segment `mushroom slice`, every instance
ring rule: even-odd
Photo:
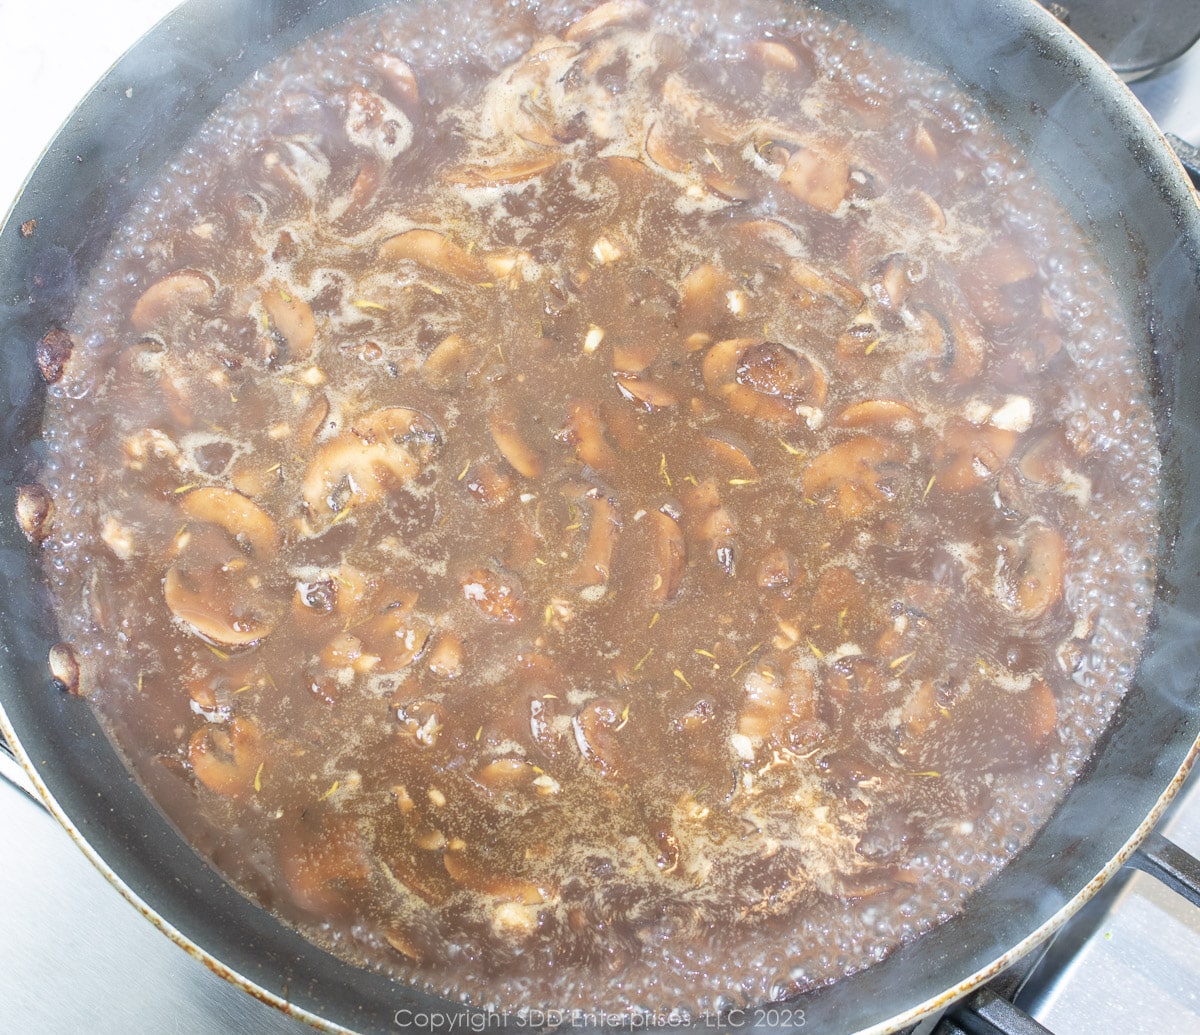
[[[612,553],[621,526],[615,507],[609,499],[601,497],[590,500],[591,521],[587,543],[579,563],[572,576],[572,583],[578,587],[602,585],[608,582]]]
[[[531,905],[545,901],[546,892],[534,882],[500,872],[489,865],[487,861],[469,852],[465,846],[451,842],[444,851],[443,860],[446,871],[456,883],[472,891],[508,901]]]
[[[311,306],[290,291],[277,287],[263,294],[262,303],[275,333],[287,347],[285,362],[306,359],[311,351],[316,331],[315,319]]]
[[[625,25],[644,19],[649,13],[649,8],[639,0],[607,0],[578,19],[565,31],[564,38],[573,42],[586,42],[608,29],[616,26]]]
[[[539,477],[544,471],[545,463],[540,454],[528,445],[517,429],[516,415],[509,410],[499,410],[490,415],[489,427],[493,440],[503,456],[516,471],[527,478],[533,479]]]
[[[452,168],[441,174],[444,182],[470,188],[479,188],[516,183],[535,178],[558,164],[563,157],[553,151],[519,158],[500,158]]]
[[[850,166],[845,157],[818,146],[809,146],[794,152],[780,175],[779,182],[788,192],[814,208],[827,213],[834,213],[846,198],[850,188]]]
[[[390,485],[411,480],[432,457],[439,442],[438,430],[428,417],[407,408],[384,408],[355,421],[349,430],[326,442],[313,457],[302,481],[302,498],[311,521],[320,530],[348,508],[377,501],[385,495]]]
[[[517,790],[532,789],[532,783],[539,770],[526,758],[509,756],[494,759],[476,772],[472,779],[490,793],[500,793]]]
[[[281,604],[264,590],[256,565],[274,556],[277,535],[274,521],[252,501],[229,489],[205,488],[188,493],[180,503],[190,522],[180,538],[181,552],[166,573],[163,582],[164,598],[171,613],[185,626],[207,642],[230,647],[247,646],[258,642],[272,631]]]
[[[779,343],[754,339],[730,339],[713,344],[702,361],[702,372],[707,389],[724,400],[735,412],[776,422],[793,423],[803,417],[814,427],[820,420],[820,409],[826,398],[828,379],[823,369],[805,354]]]
[[[727,575],[735,574],[737,535],[737,523],[732,513],[722,503],[720,491],[714,478],[707,478],[687,492],[684,501],[688,526],[688,537],[693,540],[699,540],[709,544],[710,556]]]
[[[479,361],[481,351],[476,344],[456,333],[448,336],[439,343],[426,358],[421,368],[421,378],[433,389],[448,390],[461,386],[476,368]]]
[[[49,671],[54,682],[60,690],[75,695],[81,695],[81,669],[74,649],[68,643],[60,642],[50,648],[47,659]]]
[[[224,529],[235,543],[257,559],[264,560],[273,556],[277,545],[277,529],[274,520],[254,502],[234,491],[216,487],[204,487],[189,492],[181,499],[181,506],[185,514],[193,521],[212,524]]]
[[[917,412],[904,403],[889,399],[872,399],[853,403],[845,407],[833,420],[834,424],[844,427],[892,427],[902,431],[908,428],[915,428],[918,418]]]
[[[418,107],[420,100],[417,78],[411,66],[400,58],[389,53],[379,53],[372,58],[372,62],[381,74],[386,85],[393,98],[411,110]]]
[[[211,303],[215,294],[215,284],[208,275],[193,269],[185,269],[167,275],[149,287],[136,302],[130,316],[130,321],[135,330],[145,333],[183,312],[203,308]]]
[[[609,698],[599,698],[586,704],[572,720],[572,728],[577,747],[585,760],[595,766],[605,775],[616,775],[622,767],[621,753],[617,743],[617,735],[627,722],[630,710],[620,702]]]
[[[210,790],[227,798],[241,798],[254,792],[254,780],[266,756],[266,744],[257,724],[249,718],[237,717],[225,728],[207,725],[193,733],[188,745],[188,762],[198,780]]]
[[[979,487],[996,475],[1011,455],[1019,436],[1016,432],[996,427],[990,424],[977,425],[955,416],[946,422],[942,439],[934,450],[936,485],[939,490],[954,493],[970,491]]]
[[[686,564],[686,545],[684,536],[676,520],[660,509],[646,515],[653,538],[654,575],[650,593],[651,600],[656,603],[664,603],[674,599],[680,590]]]
[[[598,471],[614,470],[618,462],[616,453],[605,437],[605,424],[597,406],[592,403],[574,402],[570,404],[568,420],[560,437],[576,448],[576,458],[582,463]]]
[[[234,647],[249,646],[261,640],[271,632],[274,626],[274,613],[260,593],[248,592],[245,581],[220,564],[202,572],[197,566],[178,562],[169,568],[163,580],[164,596],[168,607],[176,618],[204,640],[221,646]]]
[[[433,271],[479,284],[488,281],[492,275],[486,261],[480,256],[461,247],[445,235],[433,230],[420,228],[407,231],[385,240],[380,248],[380,257],[389,260],[408,260]]]
[[[645,152],[650,161],[667,171],[678,174],[686,172],[691,164],[687,158],[675,149],[668,134],[660,122],[656,121],[649,128],[645,142]]]
[[[348,91],[346,97],[346,115],[344,126],[348,140],[356,146],[374,152],[384,161],[392,161],[411,146],[414,135],[413,125],[407,115],[388,100],[356,83]]]
[[[35,353],[36,362],[43,381],[49,384],[57,383],[62,377],[64,369],[72,354],[74,347],[73,341],[69,334],[60,328],[52,328],[39,340]]]
[[[35,483],[19,486],[17,490],[15,511],[18,523],[26,537],[32,544],[39,545],[49,533],[53,509],[53,500],[47,489],[42,485]]]
[[[399,671],[410,664],[422,653],[432,631],[427,623],[409,614],[407,608],[393,607],[372,619],[355,631],[363,641],[364,649],[379,659],[377,664],[380,670],[390,672]]]
[[[317,824],[306,828],[294,828],[282,837],[279,849],[280,868],[293,899],[301,908],[324,918],[343,914],[348,908],[348,891],[361,887],[369,878],[373,869],[355,821],[350,815],[326,814]]]
[[[753,41],[747,48],[749,55],[764,69],[786,72],[796,72],[801,68],[801,64],[795,53],[784,44],[771,40]]]
[[[626,374],[618,371],[614,373],[618,391],[626,399],[637,404],[643,409],[649,412],[675,406],[678,400],[674,393],[656,382],[634,375]]]
[[[1066,556],[1066,545],[1060,533],[1045,522],[1034,520],[1026,523],[1018,539],[1002,541],[994,581],[994,591],[997,599],[1008,609],[1028,619],[1039,619],[1062,597]]]
[[[704,263],[695,267],[685,276],[680,285],[681,307],[681,323],[686,330],[709,330],[714,321],[728,315],[727,304],[728,293],[736,286],[731,276],[712,264]]]
[[[474,605],[486,619],[504,624],[517,624],[524,618],[526,610],[525,597],[520,581],[513,575],[503,575],[493,569],[479,568],[470,572],[461,582],[464,597]]]
[[[801,477],[804,496],[816,499],[828,497],[843,518],[850,519],[860,515],[889,498],[890,493],[881,469],[886,465],[899,463],[904,459],[903,451],[890,440],[868,435],[860,435],[835,445],[811,461]]]
[[[711,435],[702,438],[702,444],[711,457],[723,468],[737,478],[752,480],[758,478],[758,470],[750,458],[744,446],[727,436]]]

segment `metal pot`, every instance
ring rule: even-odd
[[[1007,129],[1087,231],[1124,293],[1113,301],[1129,311],[1157,397],[1157,422],[1165,458],[1158,598],[1152,636],[1134,685],[1097,750],[1093,764],[1031,846],[973,898],[964,912],[869,970],[796,1001],[807,1031],[891,1031],[961,995],[1046,937],[1111,875],[1153,825],[1196,755],[1200,721],[1200,394],[1200,358],[1193,328],[1200,327],[1200,213],[1174,156],[1136,102],[1080,43],[1030,0],[829,0],[823,5],[894,49],[950,71]],[[434,1011],[470,1024],[469,1012],[328,956],[240,896],[184,843],[130,778],[84,702],[53,690],[45,666],[54,623],[35,559],[12,518],[14,488],[36,472],[42,402],[32,352],[48,325],[62,319],[120,215],[143,185],[229,91],[260,65],[308,34],[374,5],[369,0],[245,3],[235,0],[190,0],[139,44],[81,105],[35,171],[0,240],[0,337],[7,345],[0,388],[2,599],[0,610],[0,724],[46,801],[93,861],[134,904],[190,952],[255,995],[331,1030],[396,1030],[397,1011]],[[36,234],[25,238],[18,228],[27,209],[40,217]]]

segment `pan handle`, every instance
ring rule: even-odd
[[[1200,861],[1157,832],[1151,832],[1130,859],[1129,864],[1154,877],[1195,906],[1200,907]]]

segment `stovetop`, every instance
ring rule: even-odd
[[[312,1029],[273,1010],[224,982],[168,941],[121,898],[37,803],[0,779],[0,1031],[116,1035],[175,1032],[197,1035],[228,1031],[261,1035],[297,1035]],[[1149,876],[1126,869],[1056,939],[1016,1000],[1055,1035],[1092,1035],[1096,1032],[1200,1032],[1200,913]],[[76,101],[138,36],[176,5],[177,0],[124,0],[106,5],[87,0],[0,0],[0,205],[17,194],[23,178],[50,139],[47,127],[64,121]],[[1132,88],[1165,130],[1200,145],[1200,47],[1193,47],[1183,58]],[[1200,773],[1190,780],[1159,829],[1191,854],[1200,855]],[[0,752],[0,776],[16,767]],[[931,1032],[935,1023],[927,1021],[918,1031]]]

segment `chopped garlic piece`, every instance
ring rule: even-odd
[[[597,261],[603,264],[613,263],[622,257],[624,251],[606,237],[602,236],[594,243],[592,251]]]
[[[1001,429],[1021,433],[1027,431],[1033,423],[1032,403],[1027,397],[1012,395],[1006,397],[1004,403],[991,414],[990,423],[994,426]]]
[[[736,755],[743,760],[752,761],[755,756],[754,746],[751,738],[743,734],[735,733],[730,736],[730,743]]]
[[[583,348],[585,353],[591,354],[595,352],[603,340],[605,331],[594,324],[590,325],[585,337]]]

